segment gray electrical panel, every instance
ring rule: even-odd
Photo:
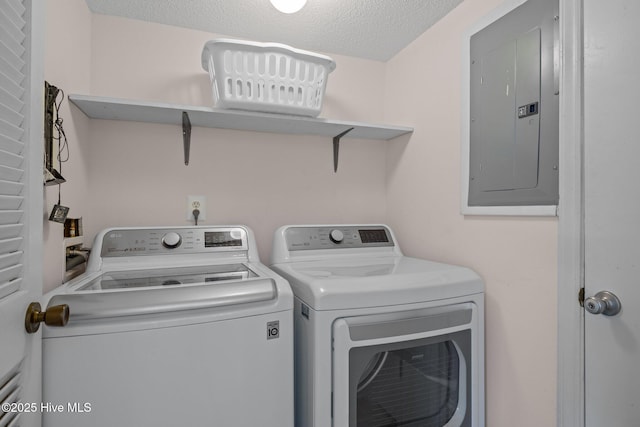
[[[472,36],[470,43],[470,132],[469,187],[468,206],[503,206],[558,205],[558,141],[559,137],[558,56],[558,0],[529,0]]]

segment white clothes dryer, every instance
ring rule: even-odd
[[[287,282],[260,263],[252,231],[244,226],[220,227],[124,228],[106,230],[97,235],[85,274],[46,295],[49,307],[65,303],[70,309],[69,324],[60,328],[45,327],[43,333],[43,402],[50,402],[63,410],[42,412],[45,427],[182,426],[293,427],[293,295]]]
[[[470,269],[403,256],[390,227],[382,225],[322,225],[300,226],[292,225],[279,228],[274,237],[271,267],[288,280],[294,292],[296,415],[296,427],[358,427],[397,426],[428,427],[484,427],[484,285],[479,276]]]

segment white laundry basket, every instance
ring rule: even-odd
[[[217,39],[206,42],[202,54],[202,67],[209,72],[215,105],[220,108],[249,110],[317,117],[321,110],[328,74],[335,69],[335,61],[327,56],[297,49],[279,43],[265,43],[228,39]]]

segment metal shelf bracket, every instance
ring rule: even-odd
[[[354,129],[354,127],[352,127],[333,137],[333,153],[334,169],[334,173],[337,173],[338,166],[339,152],[340,139]]]
[[[189,116],[187,112],[183,110],[182,115],[182,127],[183,135],[184,155],[184,159],[185,165],[189,164],[190,151],[191,135],[191,128],[192,128]]]

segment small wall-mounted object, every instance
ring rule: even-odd
[[[82,217],[78,218],[66,218],[64,225],[64,238],[70,238],[79,237],[83,236]]]
[[[63,223],[63,224],[66,222],[68,213],[70,208],[59,204],[55,204],[49,217],[49,220],[54,222]]]
[[[57,87],[45,81],[44,86],[44,100],[45,104],[44,117],[44,153],[45,157],[44,166],[44,182],[46,186],[61,184],[66,181],[59,171],[61,169],[60,164],[61,137],[60,133],[62,120],[58,116],[58,110],[59,106],[62,101],[56,101],[60,98],[64,98],[63,92]],[[58,136],[53,135],[57,132]]]
[[[63,279],[63,283],[68,281],[77,276],[85,272],[87,262],[90,251],[84,247],[84,242],[82,221],[82,217],[78,218],[67,218],[64,223],[64,235],[63,244],[65,271]]]
[[[464,86],[462,158],[462,213],[496,215],[555,215],[558,202],[559,81],[558,0],[518,0],[506,3],[469,30],[464,49]]]
[[[83,247],[84,239],[82,235],[75,237],[66,237],[63,241],[63,248],[65,271],[62,281],[64,283],[72,279],[85,272],[90,250]]]

